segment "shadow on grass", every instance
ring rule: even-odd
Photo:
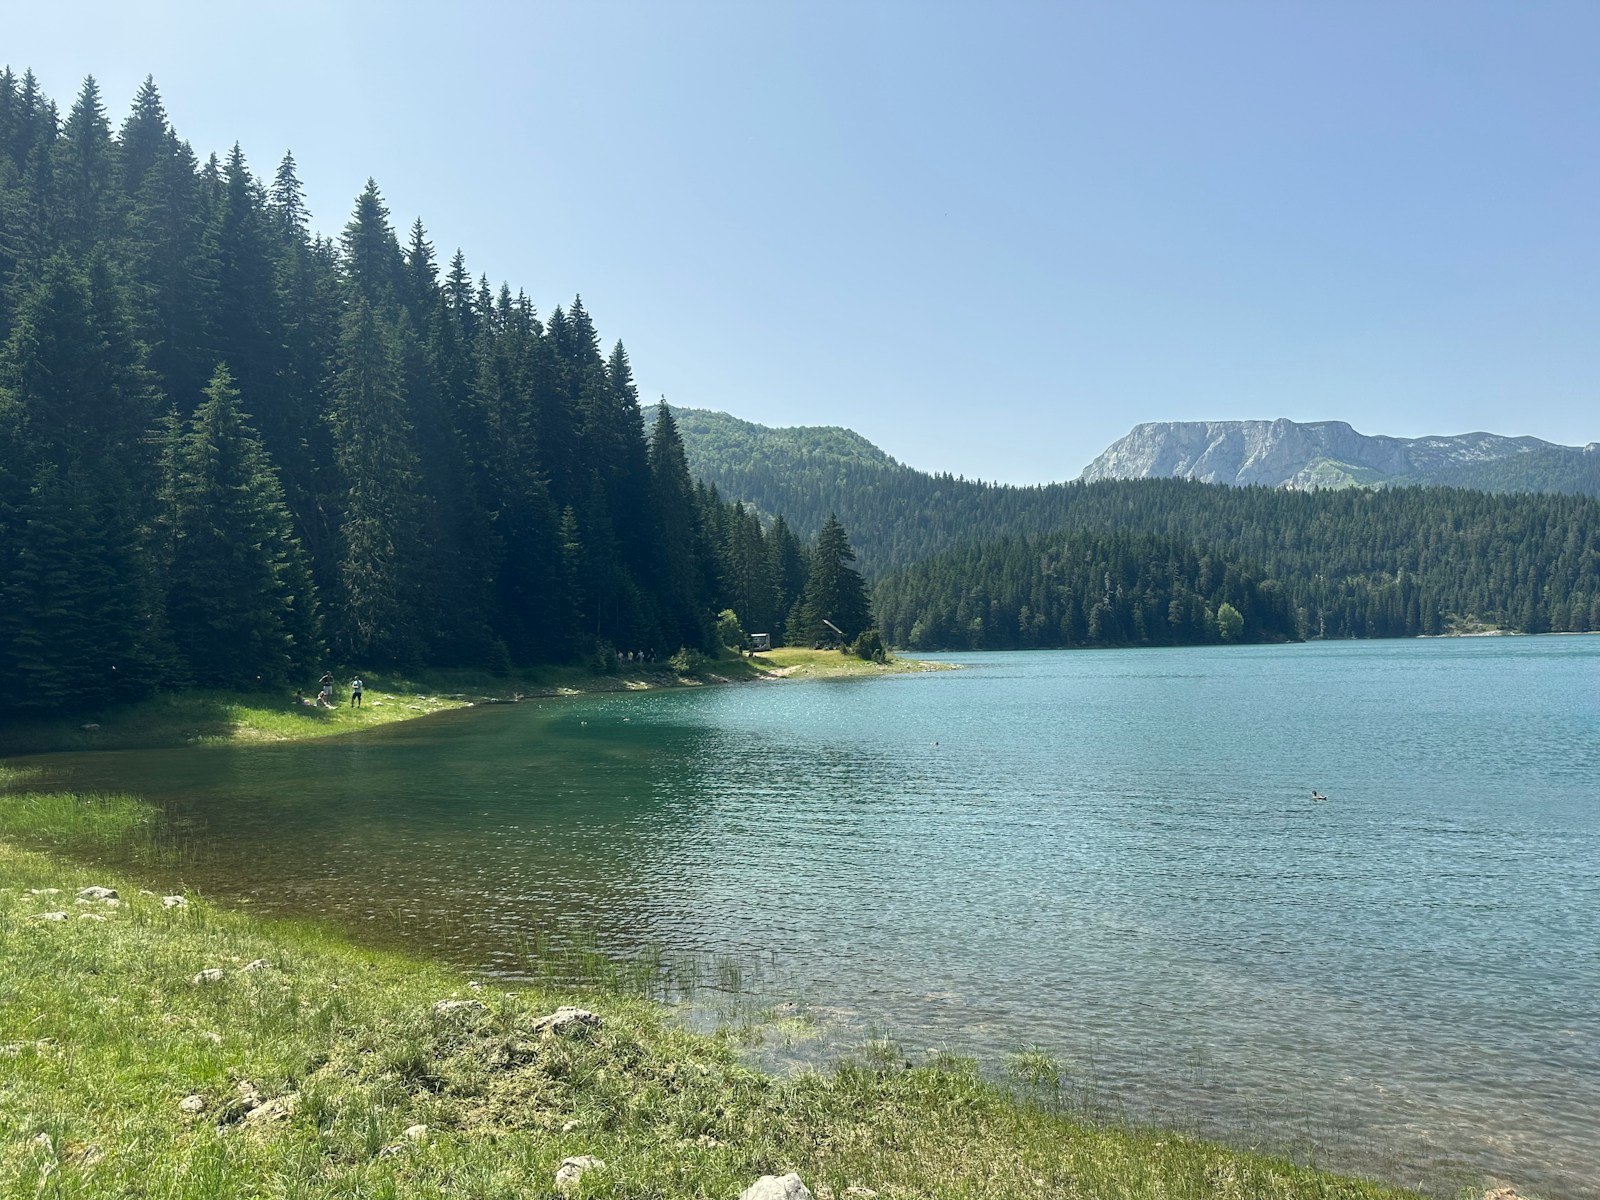
[[[293,695],[274,693],[187,692],[175,694],[159,694],[134,703],[104,707],[67,715],[15,719],[0,725],[0,753],[4,756],[103,749],[163,748],[236,738],[241,729],[280,731],[283,737],[314,735],[337,723],[338,710],[314,708]]]

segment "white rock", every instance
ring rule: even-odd
[[[271,969],[271,964],[263,959],[257,959],[252,961],[241,968],[241,973],[255,973]]]
[[[815,1200],[796,1172],[782,1176],[763,1176],[741,1193],[740,1200]]]
[[[161,903],[164,908],[187,908],[188,902],[184,896],[178,895],[170,895],[161,897]]]
[[[257,1124],[288,1119],[294,1111],[298,1100],[297,1093],[288,1093],[282,1096],[262,1102],[253,1107],[243,1118],[246,1123]]]
[[[206,1103],[204,1097],[198,1094],[191,1094],[180,1101],[178,1106],[181,1113],[191,1117],[197,1116],[205,1111]]]
[[[403,1136],[409,1141],[418,1142],[426,1140],[430,1131],[426,1124],[414,1124],[406,1129]]]
[[[226,977],[226,972],[220,968],[208,968],[202,970],[192,977],[191,984],[195,986],[203,986],[216,984],[222,982]]]
[[[474,1013],[487,1012],[487,1006],[478,1000],[446,999],[435,1002],[431,1009],[435,1015],[452,1015],[464,1013]]]
[[[593,1170],[603,1169],[606,1165],[604,1161],[590,1155],[580,1155],[565,1159],[555,1174],[554,1183],[557,1191],[565,1193],[576,1187],[583,1174]]]
[[[31,1144],[43,1150],[48,1153],[54,1153],[54,1141],[48,1133],[41,1132],[33,1138]]]
[[[602,1024],[601,1019],[598,1015],[588,1010],[569,1006],[562,1006],[553,1013],[538,1019],[531,1027],[531,1032],[553,1035],[579,1031],[589,1028],[600,1028]]]
[[[563,1124],[561,1131],[564,1134],[569,1134],[580,1128],[580,1122],[576,1120],[569,1120]]]
[[[48,912],[36,914],[33,919],[49,921],[67,921],[69,918],[69,914],[62,911]]]
[[[77,894],[80,899],[93,900],[113,900],[118,899],[118,892],[114,889],[98,886],[91,886],[81,889]]]

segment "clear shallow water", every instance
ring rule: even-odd
[[[1565,637],[962,656],[964,671],[860,681],[789,682],[481,708],[309,745],[57,756],[35,760],[72,787],[133,790],[161,802],[192,831],[191,884],[438,951],[473,968],[515,972],[531,935],[580,923],[620,954],[646,944],[763,964],[756,985],[772,999],[800,998],[826,1020],[814,1054],[887,1030],[915,1057],[927,1046],[977,1054],[993,1064],[1023,1045],[1046,1049],[1117,1110],[1438,1189],[1496,1174],[1552,1198],[1600,1191],[1600,638]]]

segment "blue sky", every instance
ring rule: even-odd
[[[0,59],[33,70],[64,109],[92,73],[118,123],[142,77],[153,73],[175,125],[202,155],[238,142],[262,175],[292,148],[320,230],[337,232],[368,174],[377,179],[402,230],[420,214],[442,256],[462,247],[473,271],[527,290],[542,313],[580,292],[606,339],[626,342],[643,394],[772,424],[846,424],[916,467],[1021,483],[1069,478],[1137,421],[1240,418],[1345,419],[1364,432],[1410,436],[1484,429],[1577,444],[1600,439],[1600,8],[1596,3],[1360,2],[886,3],[236,4],[184,3],[30,5],[7,14]]]

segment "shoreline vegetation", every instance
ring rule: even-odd
[[[289,741],[332,736],[479,704],[515,703],[521,700],[794,678],[863,677],[954,669],[954,665],[896,656],[880,664],[840,652],[780,647],[748,657],[726,654],[715,659],[697,655],[683,661],[614,662],[606,673],[576,666],[535,668],[498,675],[472,671],[367,671],[362,707],[351,708],[348,683],[352,670],[337,671],[333,708],[317,707],[315,680],[308,680],[301,691],[245,692],[193,690],[161,693],[133,703],[89,709],[63,715],[0,721],[0,756],[101,749],[154,749],[186,745]]]
[[[1040,1055],[1018,1055],[1008,1085],[983,1079],[972,1060],[932,1051],[915,1063],[894,1043],[873,1042],[832,1070],[778,1078],[741,1064],[734,1036],[682,1030],[664,1005],[611,987],[505,986],[407,955],[365,949],[314,925],[257,919],[179,891],[159,895],[174,879],[126,880],[17,844],[15,822],[0,823],[0,942],[11,986],[0,992],[0,1197],[444,1196],[737,1197],[759,1177],[798,1173],[815,1198],[1090,1196],[1397,1200],[1412,1193],[1154,1129],[1096,1124],[1073,1116],[1058,1067]],[[104,830],[138,818],[138,803],[106,805]],[[589,1166],[567,1190],[554,1182],[573,1160]],[[27,829],[24,841],[45,837],[66,808]],[[0,813],[15,805],[19,794],[0,790]]]

